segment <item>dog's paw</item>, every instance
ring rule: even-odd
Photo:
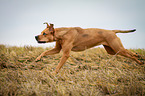
[[[39,58],[38,56],[35,60],[35,62],[37,62],[41,60],[40,56]]]
[[[140,65],[144,65],[145,64],[144,61],[140,61],[143,63]]]
[[[144,61],[145,60],[140,60],[140,63],[138,64],[143,65],[145,64]]]
[[[60,70],[56,68],[55,70],[55,74],[58,74],[59,71]]]

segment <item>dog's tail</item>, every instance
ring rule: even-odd
[[[136,29],[132,29],[134,30],[112,30],[113,32],[118,33],[128,33],[136,31]]]

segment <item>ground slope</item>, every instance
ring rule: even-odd
[[[55,75],[54,70],[58,63],[62,55],[62,53],[55,55],[43,57],[40,62],[34,62],[37,56],[41,54],[44,51],[51,48],[45,48],[28,46],[22,47],[8,47],[0,44],[0,96],[104,96],[108,95],[119,96],[123,96],[136,95],[141,96],[145,95],[145,65],[139,65],[135,62],[127,58],[119,56],[113,55],[115,56],[108,55],[103,48],[95,48],[84,51],[79,53],[71,52],[71,55],[59,73]],[[132,51],[138,53],[144,57],[145,57],[145,49],[129,49]]]

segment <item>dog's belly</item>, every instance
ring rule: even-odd
[[[72,51],[77,51],[75,52],[80,51],[85,51],[83,50],[88,49],[84,46],[74,46],[72,49]]]
[[[93,40],[90,40],[82,42],[75,44],[74,43],[74,48],[73,46],[72,51],[83,51],[87,49],[91,48],[98,45],[105,44],[105,43],[102,39],[98,40],[91,39]]]

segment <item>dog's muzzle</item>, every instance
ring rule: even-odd
[[[40,36],[35,36],[35,40],[36,39],[38,43],[46,43],[46,41],[39,41],[38,38]]]

